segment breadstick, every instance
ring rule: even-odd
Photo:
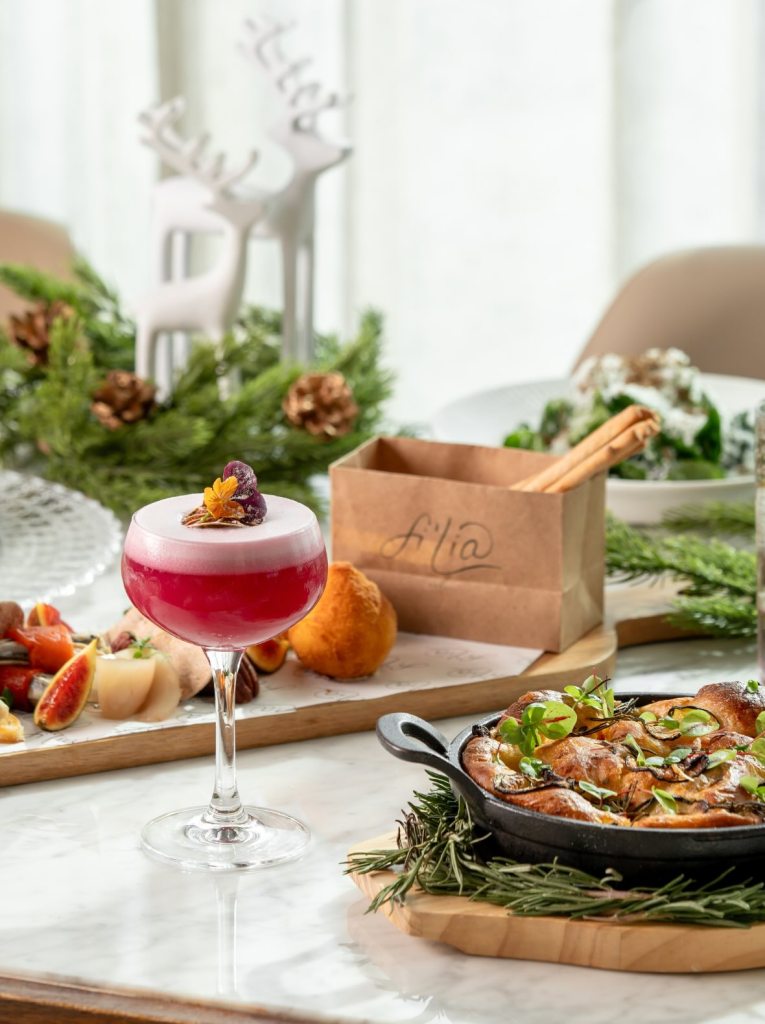
[[[651,419],[640,422],[627,430],[574,467],[566,474],[547,487],[545,493],[559,493],[569,490],[600,472],[606,470],[630,457],[643,449],[647,441],[659,432],[660,426],[656,420]]]
[[[553,483],[567,474],[571,469],[618,436],[625,430],[642,421],[655,419],[655,413],[646,407],[634,404],[609,419],[596,430],[583,439],[580,443],[544,470],[529,477],[513,485],[513,489],[527,491],[545,491]]]

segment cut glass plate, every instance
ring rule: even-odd
[[[0,600],[12,600],[25,604],[71,595],[78,587],[87,585],[110,565],[121,546],[123,530],[116,516],[97,502],[61,485],[14,471],[0,469]]]

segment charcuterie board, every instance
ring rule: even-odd
[[[474,901],[462,896],[434,895],[411,889],[403,902],[388,903],[381,910],[402,933],[446,944],[471,955],[542,961],[622,971],[654,973],[702,973],[735,971],[765,967],[765,924],[741,928],[579,920],[563,917],[526,917],[514,915],[502,907]],[[350,876],[369,901],[396,878],[392,870]],[[355,845],[348,855],[396,847],[395,834],[387,834]]]
[[[259,698],[237,710],[237,745],[241,749],[372,729],[380,715],[393,711],[407,711],[432,720],[500,708],[531,687],[544,688],[582,679],[591,672],[612,674],[616,653],[616,633],[611,627],[599,626],[559,655],[438,637],[401,633],[389,658],[377,673],[369,679],[337,681],[305,671],[292,657],[277,673],[262,678]],[[59,733],[31,734],[26,742],[0,747],[0,786],[17,784],[175,760],[213,753],[215,744],[213,702],[196,697],[181,706],[173,719],[152,725],[135,722],[106,722],[88,710],[72,727]]]

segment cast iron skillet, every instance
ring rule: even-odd
[[[407,713],[390,713],[378,719],[377,735],[385,749],[399,759],[425,764],[448,777],[454,790],[464,797],[476,824],[491,832],[501,853],[523,862],[540,863],[554,860],[601,877],[608,867],[616,870],[630,883],[657,884],[683,874],[694,879],[707,880],[732,867],[732,877],[765,877],[765,824],[711,829],[637,829],[564,819],[529,810],[502,801],[481,788],[462,767],[461,752],[474,733],[471,726],[461,731],[450,744],[440,731],[424,720]],[[620,700],[637,697],[640,705],[669,696],[665,694],[632,693],[619,695]],[[501,717],[501,712],[483,717],[477,724],[491,729]]]

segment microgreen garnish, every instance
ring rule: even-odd
[[[710,770],[715,768],[724,763],[731,761],[737,756],[738,752],[735,748],[720,748],[708,756],[705,770]]]
[[[757,733],[765,732],[765,710],[758,715],[756,720],[755,727]]]
[[[664,764],[669,765],[678,763],[690,755],[693,751],[691,747],[680,746],[673,749],[664,759]]]
[[[134,659],[140,659],[152,657],[156,650],[150,637],[145,637],[140,639],[136,638],[131,644],[132,655]]]
[[[754,679],[749,679],[746,684],[746,690],[750,692],[757,692],[759,689],[759,681]]]
[[[636,764],[640,767],[654,768],[671,766],[680,763],[693,752],[691,747],[680,746],[675,748],[666,756],[652,755],[646,757],[645,753],[633,735],[628,735],[622,742],[632,751],[635,757]]]
[[[665,790],[654,787],[652,793],[655,799],[666,812],[672,814],[677,814],[678,810],[677,802],[673,795]]]
[[[524,756],[519,760],[519,771],[533,779],[538,779],[542,777],[544,770],[547,766],[544,762],[539,759],[534,757]]]
[[[647,710],[640,713],[639,718],[642,722],[647,723],[652,723],[657,721],[657,716],[653,711]]]
[[[742,777],[739,781],[740,786],[747,792],[759,800],[765,800],[765,783],[762,778],[755,776],[748,775]]]
[[[761,736],[753,740],[746,750],[759,760],[761,763],[765,764],[765,737]]]
[[[574,699],[575,704],[592,708],[597,711],[602,718],[610,718],[614,716],[615,703],[614,692],[612,688],[607,687],[607,680],[591,674],[583,683],[581,687],[574,685],[568,685],[564,687],[564,692]]]
[[[662,728],[668,730],[678,730],[682,736],[697,737],[711,733],[719,728],[719,721],[708,711],[702,708],[677,706],[671,709],[670,714],[659,719],[657,724]]]
[[[606,788],[598,786],[586,780],[577,780],[577,786],[582,792],[597,799],[601,802],[606,799],[617,795],[616,791]]]
[[[532,758],[543,738],[555,740],[563,738],[571,732],[576,724],[576,715],[572,708],[558,701],[531,702],[523,710],[520,722],[512,717],[507,718],[499,727],[499,732],[503,740],[518,747],[525,756]]]
[[[8,687],[5,687],[0,695],[0,699],[5,703],[9,710],[13,708],[13,695],[11,691]]]
[[[645,756],[642,749],[633,735],[629,734],[623,738],[624,745],[628,747],[634,753],[635,757],[636,763],[642,767],[645,763]]]

